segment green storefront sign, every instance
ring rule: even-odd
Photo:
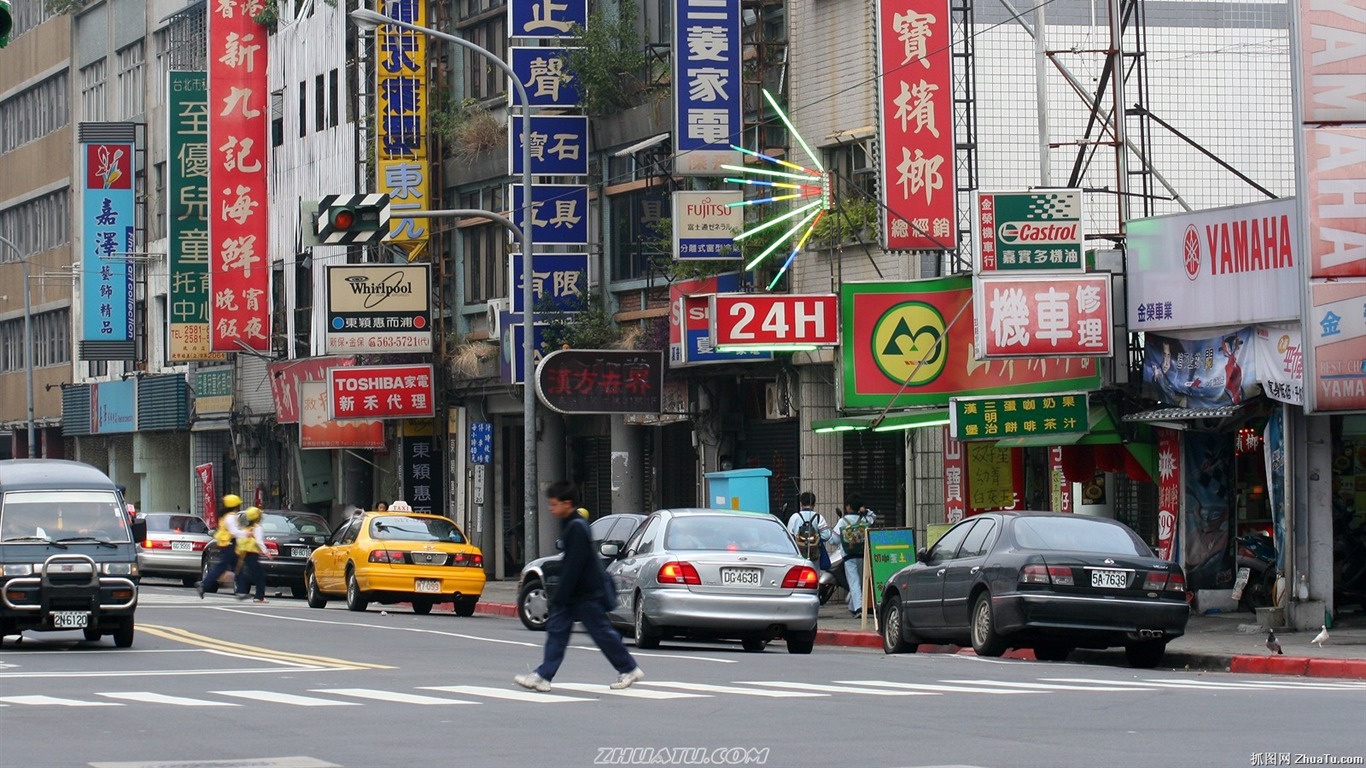
[[[225,359],[225,353],[211,353],[209,333],[209,207],[208,172],[210,157],[208,143],[207,77],[204,71],[170,71],[167,89],[168,152],[166,180],[168,258],[170,276],[167,306],[169,330],[167,359],[172,362]],[[263,302],[269,297],[240,297]]]
[[[1081,192],[1075,188],[1031,192],[982,192],[977,197],[976,221],[980,235],[978,273],[1040,273],[1084,270],[1084,233],[1082,227]]]
[[[950,398],[950,428],[952,436],[959,441],[988,440],[1016,437],[1062,435],[1084,433],[1090,428],[1087,396],[1084,391],[1035,395],[994,397]]]
[[[908,528],[879,528],[869,530],[867,537],[868,554],[870,558],[873,593],[871,601],[864,601],[872,607],[880,604],[883,590],[888,580],[898,571],[914,562],[915,550],[913,529]]]

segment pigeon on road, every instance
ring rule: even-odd
[[[1277,654],[1284,655],[1280,644],[1274,633],[1274,631],[1269,629],[1268,632],[1265,644],[1268,650]]]
[[[1330,637],[1329,633],[1326,628],[1326,625],[1321,625],[1321,631],[1313,638],[1311,642],[1317,645],[1321,648],[1324,642],[1326,642]]]

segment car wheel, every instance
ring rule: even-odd
[[[354,612],[364,612],[367,608],[369,602],[360,590],[355,576],[353,571],[348,570],[347,574],[346,589],[346,604],[348,609]]]
[[[127,648],[132,646],[135,633],[135,622],[133,617],[129,617],[121,620],[114,634],[114,640],[116,648]]]
[[[742,647],[747,652],[762,652],[766,647],[768,642],[764,637],[757,635],[752,635],[742,638]]]
[[[1040,661],[1061,662],[1066,660],[1074,648],[1065,645],[1051,644],[1035,646],[1034,651],[1035,658]]]
[[[549,612],[549,604],[544,587],[539,580],[532,579],[525,584],[519,592],[517,600],[518,617],[526,628],[533,631],[544,631],[548,622]]]
[[[302,599],[306,597],[307,593],[306,585],[302,584],[297,584],[290,587],[292,597],[296,599]]]
[[[998,657],[1002,655],[1007,647],[995,630],[990,594],[984,591],[980,593],[974,605],[972,616],[971,633],[972,646],[977,655],[988,657]]]
[[[218,585],[216,581],[212,583],[208,581],[207,576],[211,568],[211,564],[207,558],[201,562],[201,573],[199,583],[203,584],[204,591],[207,593],[216,593],[218,589]]]
[[[465,617],[469,617],[474,615],[479,597],[472,598],[465,598],[459,599],[454,602],[454,611],[458,616]]]
[[[653,649],[659,647],[661,634],[644,612],[643,596],[637,595],[634,607],[634,626],[635,644],[638,649]]]
[[[194,587],[199,580],[198,578],[194,577],[182,577],[181,581],[183,586],[188,587]]]
[[[413,613],[419,615],[427,615],[431,613],[433,606],[431,602],[423,600],[414,600],[411,604]]]
[[[100,640],[102,636],[100,632],[97,628],[87,627],[83,629],[84,639],[91,642],[94,642]]]
[[[1147,641],[1127,645],[1125,649],[1128,662],[1133,668],[1148,669],[1156,667],[1161,661],[1165,653],[1166,641]]]
[[[786,641],[789,654],[810,654],[814,648],[816,632],[813,630],[802,632],[789,632],[786,637]]]
[[[895,592],[887,596],[882,612],[881,623],[882,645],[885,654],[896,654],[916,651],[916,646],[906,642],[902,625],[904,616],[899,597]]]
[[[310,568],[306,575],[306,597],[307,603],[310,608],[320,609],[326,607],[328,601],[318,587],[314,571]]]

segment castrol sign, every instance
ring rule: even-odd
[[[985,192],[977,194],[974,221],[976,226],[977,270],[979,274],[1004,273],[1035,273],[1081,272],[1085,267],[1080,189],[1059,189],[1034,192]]]

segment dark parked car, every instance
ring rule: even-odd
[[[1008,648],[1032,648],[1039,660],[1063,660],[1076,647],[1097,648],[1124,646],[1130,665],[1147,669],[1159,664],[1169,641],[1183,634],[1189,617],[1183,571],[1177,564],[1159,559],[1130,528],[1114,520],[1076,515],[1029,512],[996,512],[977,515],[954,526],[929,550],[920,549],[915,562],[894,574],[886,583],[880,607],[883,646],[886,653],[913,652],[921,641],[970,644],[980,656],[999,656]]]
[[[558,567],[563,556],[558,554],[536,559],[526,564],[521,571],[517,600],[518,616],[527,628],[534,631],[544,631],[549,615],[547,584],[553,589],[557,579]],[[599,547],[604,543],[615,543],[620,550],[645,518],[642,514],[623,513],[603,516],[591,522],[590,530],[594,546]],[[603,558],[604,567],[613,558]]]
[[[268,586],[288,586],[295,598],[303,598],[306,594],[304,571],[312,551],[325,543],[332,532],[325,519],[314,513],[277,510],[262,510],[261,523],[270,557],[262,558],[261,563]],[[206,549],[201,562],[201,579],[207,572],[219,550],[211,546]],[[218,585],[205,583],[205,592],[215,592]]]

